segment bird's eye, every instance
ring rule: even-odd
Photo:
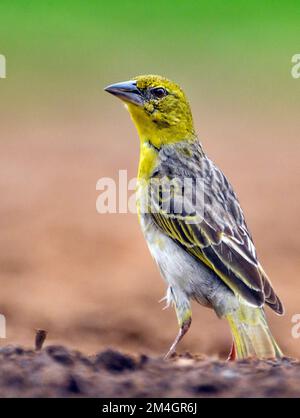
[[[159,99],[167,95],[169,93],[162,87],[159,87],[151,89],[151,92],[154,97]]]

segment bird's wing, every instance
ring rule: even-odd
[[[195,181],[195,177],[190,177],[184,180],[182,176],[178,175],[178,165],[170,187],[170,182],[160,181],[159,189],[152,193],[150,214],[155,224],[184,250],[216,273],[236,295],[240,295],[249,303],[255,306],[262,306],[265,301],[278,313],[282,313],[283,309],[281,304],[258,261],[252,239],[245,222],[244,217],[235,193],[223,174],[208,158],[204,164],[207,164],[205,177],[200,177],[200,185]],[[185,174],[190,174],[190,170],[183,170]]]

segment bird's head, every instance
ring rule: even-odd
[[[150,141],[155,147],[159,148],[164,144],[168,144],[184,140],[190,140],[195,138],[191,109],[184,93],[179,86],[163,77],[155,75],[138,76],[129,81],[113,84],[107,87],[106,91],[116,96],[125,102],[138,131],[141,141]]]

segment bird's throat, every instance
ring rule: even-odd
[[[193,126],[192,119],[183,119],[183,121],[178,121],[180,120],[170,118],[169,122],[165,121],[159,112],[153,112],[150,107],[150,104],[142,108],[131,104],[126,104],[127,108],[136,127],[141,143],[150,142],[155,148],[159,149],[164,145],[174,144],[183,140],[191,140],[196,139],[196,137]]]

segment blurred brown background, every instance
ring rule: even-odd
[[[138,73],[160,73],[178,81],[191,99],[196,127],[208,155],[223,169],[238,193],[262,263],[286,307],[286,316],[278,317],[268,310],[272,329],[286,354],[300,356],[300,339],[291,338],[292,316],[300,311],[299,290],[300,250],[299,217],[300,208],[299,143],[299,97],[300,81],[292,79],[290,59],[295,50],[296,16],[292,10],[275,8],[270,16],[268,9],[258,13],[224,11],[220,1],[215,13],[208,7],[193,5],[184,16],[174,5],[172,15],[191,29],[183,35],[173,22],[171,40],[158,14],[145,23],[145,43],[142,50],[133,26],[139,13],[150,11],[133,1],[137,9],[127,8],[117,1],[104,10],[100,4],[88,13],[83,2],[77,2],[73,10],[66,7],[46,9],[33,0],[26,9],[4,3],[1,16],[6,18],[1,28],[2,42],[0,52],[7,54],[8,78],[1,81],[0,174],[0,310],[7,318],[7,339],[0,342],[33,345],[34,328],[43,328],[49,331],[48,342],[63,343],[92,353],[108,345],[132,351],[161,354],[167,350],[177,331],[175,314],[172,309],[163,311],[158,301],[164,296],[165,286],[144,242],[136,216],[129,214],[113,214],[101,215],[96,212],[96,181],[103,176],[118,179],[118,170],[127,168],[129,180],[136,175],[139,154],[137,134],[122,104],[102,91],[102,87],[112,82],[125,80]],[[178,349],[226,356],[231,341],[227,322],[218,320],[214,313],[194,304],[192,328]],[[148,38],[156,35],[161,28],[162,43],[159,49]],[[218,19],[223,25],[214,25],[215,14],[219,12]],[[74,67],[75,57],[79,58],[80,65]],[[20,35],[23,40],[22,49],[19,44]],[[127,20],[120,19],[126,12]]]

